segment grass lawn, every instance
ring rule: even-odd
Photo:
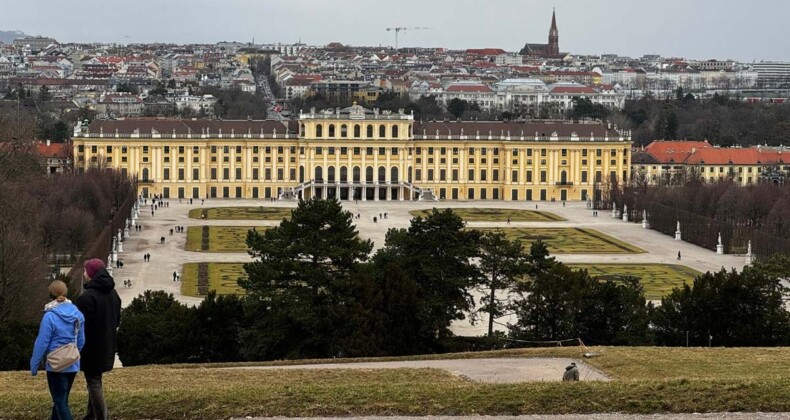
[[[187,240],[184,250],[198,252],[221,252],[238,253],[247,251],[246,240],[248,232],[253,226],[189,226],[187,230]],[[203,241],[204,229],[207,229],[208,237],[208,241],[205,247]],[[270,227],[255,226],[255,230],[262,231]]]
[[[755,411],[772,412],[790,411],[790,381],[781,367],[790,364],[790,349],[610,348],[593,348],[604,355],[587,361],[614,378],[613,382],[537,382],[517,384],[489,384],[472,382],[437,369],[353,370],[291,370],[287,371],[221,370],[209,365],[151,366],[118,369],[104,376],[104,392],[113,418],[223,418],[253,416],[492,415],[601,413],[650,413]],[[44,374],[32,378],[27,372],[1,372],[0,377],[0,418],[46,418],[51,406]],[[420,357],[431,358],[578,356],[577,348],[551,348]],[[83,415],[86,402],[84,378],[80,373],[74,385],[70,401],[77,419]]]
[[[471,222],[489,221],[496,222],[506,222],[509,217],[512,222],[519,222],[564,221],[565,219],[553,213],[541,211],[514,209],[482,208],[452,208],[453,211],[466,221]],[[417,210],[409,212],[413,216],[426,216],[430,214],[432,210]]]
[[[246,293],[244,289],[239,286],[237,282],[240,277],[246,277],[246,272],[244,271],[242,263],[187,263],[183,265],[181,280],[181,293],[188,296],[198,297],[206,295],[209,290],[216,290],[218,295],[233,294],[241,295]],[[199,281],[199,273],[202,265],[207,274],[207,284],[201,285]]]
[[[502,228],[474,228],[482,232],[502,230],[509,240],[520,239],[528,250],[531,243],[539,239],[544,240],[551,254],[598,254],[621,253],[644,253],[645,251],[639,248],[592,229],[580,228],[548,228],[504,227]]]
[[[659,300],[664,296],[670,293],[674,287],[679,287],[686,283],[691,284],[696,276],[703,273],[682,265],[658,264],[602,264],[593,263],[589,264],[569,264],[570,267],[578,269],[587,269],[591,275],[603,279],[618,280],[626,276],[637,277],[644,288],[645,295],[648,300]]]
[[[197,208],[189,210],[189,218],[202,219],[202,215],[205,211],[206,219],[213,220],[272,220],[279,221],[285,218],[290,218],[292,208],[274,207],[227,207],[205,208]]]

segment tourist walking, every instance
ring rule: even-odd
[[[82,351],[81,369],[84,373],[88,392],[88,407],[85,419],[104,420],[108,418],[108,412],[103,393],[102,377],[103,373],[111,371],[115,360],[116,346],[116,333],[120,320],[121,300],[115,289],[114,280],[106,270],[103,261],[98,259],[91,259],[84,264],[85,289],[76,302],[77,306],[84,315],[85,319],[85,345]]]
[[[677,256],[677,260],[680,261],[681,259],[681,252],[679,249]]]
[[[64,282],[57,280],[49,284],[49,293],[53,300],[45,305],[44,312],[30,362],[30,371],[32,376],[36,376],[41,362],[46,357],[47,382],[53,403],[50,419],[70,420],[73,418],[70,409],[68,399],[75,377],[80,368],[80,357],[79,352],[85,343],[84,316],[78,309],[66,296],[68,289]]]
[[[173,273],[173,282],[176,282],[177,278],[177,273],[175,270]]]
[[[564,381],[579,381],[579,371],[577,367],[575,362],[572,362],[570,365],[565,368],[566,369],[562,379]]]

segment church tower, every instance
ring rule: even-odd
[[[551,26],[549,34],[548,43],[547,54],[550,56],[558,56],[560,52],[559,49],[559,38],[557,26],[556,21],[556,16],[553,10]]]

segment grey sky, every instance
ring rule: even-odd
[[[394,33],[384,31],[387,26],[426,26],[434,29],[401,33],[399,45],[444,47],[453,49],[491,47],[517,52],[526,41],[546,43],[552,8],[556,6],[561,50],[576,53],[612,53],[635,56],[652,53],[691,58],[732,58],[744,61],[761,60],[790,60],[790,45],[786,33],[790,4],[789,0],[666,0],[654,1],[632,0],[131,0],[0,0],[0,30],[18,29],[30,34],[51,35],[63,42],[101,41],[108,42],[163,42],[192,43],[226,41],[294,42],[301,38],[306,44],[321,45],[334,41],[355,45],[393,45]]]

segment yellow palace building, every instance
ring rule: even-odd
[[[630,173],[631,141],[628,133],[599,122],[535,121],[507,122],[419,122],[411,114],[372,110],[355,105],[348,108],[300,113],[299,119],[287,121],[151,119],[99,120],[76,127],[73,138],[76,169],[81,170],[94,166],[112,167],[138,180],[139,193],[145,196],[160,194],[167,198],[249,198],[336,197],[342,200],[405,200],[426,199],[531,201],[544,200],[587,200],[599,195],[602,184],[615,175],[622,183]]]

